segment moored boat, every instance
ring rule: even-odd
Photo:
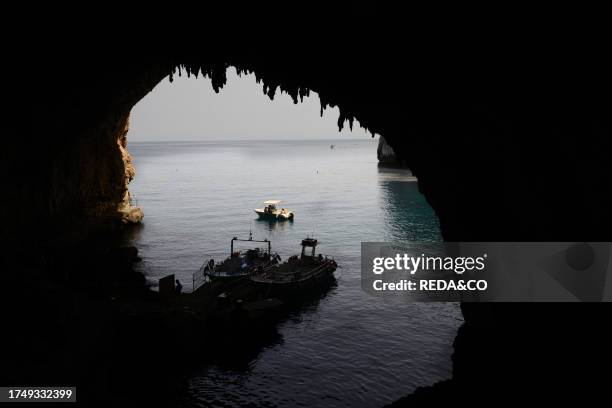
[[[313,238],[306,238],[301,242],[302,250],[300,256],[295,255],[290,257],[287,261],[260,269],[250,277],[251,282],[255,285],[264,293],[270,296],[284,297],[320,287],[334,280],[334,272],[337,268],[337,264],[333,258],[321,255],[316,255],[317,240]]]
[[[278,220],[293,220],[295,214],[291,210],[284,208],[278,208],[278,205],[283,202],[280,200],[268,200],[264,202],[264,208],[256,209],[254,210],[260,218]]]
[[[234,281],[239,279],[248,277],[255,270],[263,268],[271,264],[273,258],[271,255],[271,243],[268,239],[260,240],[254,240],[251,233],[248,239],[240,239],[234,236],[230,242],[230,254],[226,259],[221,262],[216,264],[214,259],[210,259],[205,262],[194,276],[194,290],[206,281]],[[261,244],[265,244],[266,248],[255,247],[244,250],[235,250],[234,245],[237,242],[241,242]],[[196,277],[202,281],[200,285],[196,284]]]

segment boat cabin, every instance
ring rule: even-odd
[[[302,245],[301,257],[302,259],[306,257],[312,258],[316,257],[315,256],[316,247],[318,243],[317,239],[311,238],[307,238],[302,240],[301,247]]]
[[[283,201],[279,200],[268,200],[264,202],[265,207],[264,208],[264,213],[271,215],[276,213],[277,207],[275,207]]]

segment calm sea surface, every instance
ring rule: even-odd
[[[205,258],[213,256],[218,260],[228,256],[231,237],[247,238],[251,229],[255,239],[270,238],[273,250],[285,257],[299,252],[300,239],[312,234],[320,240],[319,252],[333,255],[341,267],[336,273],[338,284],[318,299],[306,305],[277,325],[278,335],[240,366],[217,364],[203,366],[190,379],[187,395],[181,396],[181,405],[188,406],[337,406],[377,407],[389,403],[419,387],[450,377],[452,345],[461,317],[457,304],[406,303],[396,298],[373,298],[362,292],[360,285],[360,242],[365,241],[440,241],[437,218],[418,191],[417,183],[407,170],[377,168],[376,140],[344,139],[324,141],[263,141],[175,143],[130,143],[128,149],[133,157],[137,174],[130,186],[133,198],[145,211],[144,226],[132,237],[143,258],[140,267],[154,286],[159,277],[174,273],[187,291],[191,290],[192,275]],[[271,224],[257,219],[253,208],[260,208],[265,199],[283,199],[283,205],[295,212],[295,222]]]

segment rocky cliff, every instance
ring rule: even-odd
[[[132,202],[129,190],[129,184],[135,176],[135,169],[132,163],[132,158],[127,149],[127,135],[129,128],[129,116],[126,116],[124,120],[125,125],[122,127],[117,140],[117,145],[119,149],[124,169],[123,195],[116,207],[112,211],[120,216],[122,223],[127,224],[137,224],[143,219],[143,209],[137,206],[132,206]]]
[[[106,136],[96,143],[91,143],[87,139],[81,140],[75,150],[69,150],[70,153],[60,157],[64,167],[61,173],[55,176],[54,186],[65,184],[73,176],[77,177],[77,190],[74,198],[77,202],[77,211],[95,222],[113,223],[117,221],[125,224],[141,222],[143,213],[139,207],[132,207],[128,185],[135,175],[135,170],[128,152],[126,136],[129,128],[129,114],[124,114],[109,122],[106,128],[100,129],[99,133]]]
[[[130,76],[129,70],[111,78],[97,78],[101,83],[84,85],[89,81],[73,73],[63,81],[42,82],[32,86],[41,92],[36,99],[27,99],[31,94],[20,88],[15,90],[12,115],[13,120],[4,124],[6,134],[14,135],[4,139],[4,148],[0,153],[0,181],[5,189],[5,198],[0,206],[0,239],[11,244],[19,244],[73,242],[84,238],[94,231],[120,228],[121,225],[140,222],[143,214],[142,209],[131,206],[128,185],[136,173],[126,146],[130,110],[136,102],[165,76],[166,68],[163,74],[133,73],[131,79],[137,87],[126,92],[116,92],[124,76]]]

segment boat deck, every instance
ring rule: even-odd
[[[248,275],[252,269],[261,265],[266,266],[271,261],[262,257],[253,259],[246,267],[241,267],[244,261],[244,259],[240,257],[232,257],[223,261],[223,263],[215,266],[214,270],[210,274],[213,278],[222,277],[235,277]]]

